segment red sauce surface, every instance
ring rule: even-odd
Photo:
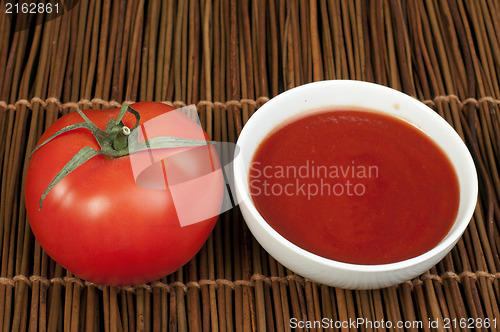
[[[321,256],[343,262],[357,264],[380,264],[391,263],[415,257],[427,251],[439,243],[449,231],[457,214],[459,202],[459,186],[456,174],[446,155],[427,135],[412,125],[398,118],[364,110],[331,110],[317,112],[294,120],[274,130],[259,146],[250,167],[249,181],[252,198],[258,210],[267,222],[279,233],[297,246]]]

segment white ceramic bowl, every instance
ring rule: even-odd
[[[249,228],[262,247],[286,267],[307,278],[325,284],[337,287],[356,289],[368,289],[386,287],[407,281],[426,271],[439,262],[454,246],[466,228],[472,216],[476,203],[478,188],[477,175],[471,155],[462,140],[448,123],[424,104],[411,97],[400,92],[380,85],[360,81],[334,80],[307,84],[284,92],[263,105],[250,119],[241,132],[237,144],[240,151],[234,161],[234,181],[237,198],[244,218]],[[459,210],[455,221],[450,231],[438,245],[420,256],[394,263],[378,265],[362,265],[343,263],[319,256],[305,250],[290,242],[271,227],[257,211],[249,194],[249,167],[256,149],[267,134],[280,124],[293,116],[328,106],[364,107],[393,115],[411,122],[430,136],[445,152],[454,166],[459,180],[460,194]]]

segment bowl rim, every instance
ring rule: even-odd
[[[384,264],[353,264],[334,260],[310,252],[298,246],[283,236],[270,225],[258,211],[253,202],[245,184],[248,180],[245,171],[243,158],[236,157],[233,164],[234,184],[239,204],[244,204],[248,211],[254,218],[255,222],[268,234],[274,239],[294,253],[316,263],[333,268],[354,272],[391,272],[410,268],[425,262],[450,249],[455,245],[467,227],[474,212],[477,201],[478,187],[477,173],[473,159],[469,151],[459,135],[448,122],[422,102],[397,90],[381,85],[364,81],[348,80],[328,80],[309,83],[288,90],[274,97],[260,107],[244,126],[238,138],[236,145],[240,150],[245,142],[257,138],[252,136],[252,132],[266,112],[283,99],[302,90],[314,87],[342,85],[349,85],[356,88],[379,89],[391,94],[398,95],[432,118],[440,125],[447,135],[457,142],[457,146],[467,159],[466,172],[470,173],[472,189],[466,200],[461,220],[457,214],[452,226],[458,226],[448,232],[444,239],[431,249],[415,257],[396,262]],[[258,136],[259,144],[270,131],[267,131],[263,137]],[[451,162],[454,169],[458,174],[457,165]],[[292,115],[285,120],[292,118],[297,115]],[[449,153],[444,151],[448,158]],[[242,156],[241,150],[238,156]],[[250,163],[253,155],[249,159]],[[251,222],[244,218],[246,222]]]

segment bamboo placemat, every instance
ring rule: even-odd
[[[453,330],[499,330],[500,179],[498,169],[500,155],[500,1],[431,0],[323,1],[206,0],[124,1],[92,0],[77,2],[74,9],[50,21],[47,15],[23,15],[12,21],[3,8],[0,14],[0,149],[1,188],[0,207],[0,328],[4,331],[98,331],[212,331],[291,331],[291,320],[312,321],[328,318],[343,330],[356,330],[350,322],[360,317],[373,323],[356,326],[361,330],[390,330],[387,321],[397,330],[444,330],[443,319],[449,319]],[[370,81],[393,87],[422,100],[447,120],[468,144],[477,166],[480,183],[479,201],[473,219],[461,240],[448,256],[424,275],[396,287],[369,291],[352,291],[327,287],[298,276],[280,265],[259,246],[248,231],[237,208],[221,215],[215,230],[199,254],[178,272],[150,284],[123,288],[103,287],[81,280],[51,261],[33,238],[25,212],[23,196],[23,179],[30,153],[44,129],[62,114],[79,108],[108,108],[135,101],[156,100],[179,106],[196,104],[204,128],[214,140],[235,142],[243,125],[258,107],[282,91],[304,83],[325,79],[353,79]],[[483,328],[462,328],[469,318],[483,323]],[[398,328],[397,321],[408,322],[413,328]],[[429,325],[437,319],[440,323],[437,329]]]

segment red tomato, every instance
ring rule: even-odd
[[[39,208],[40,199],[49,184],[69,160],[84,146],[101,149],[92,133],[86,129],[76,129],[56,137],[33,153],[27,173],[25,193],[27,211],[33,233],[43,248],[52,258],[77,276],[96,283],[111,285],[127,285],[148,282],[170,274],[186,263],[198,252],[215,225],[222,202],[224,181],[214,146],[168,148],[153,151],[145,151],[112,159],[99,155],[91,158],[56,184],[43,200],[43,207]],[[131,105],[140,115],[141,129],[146,128],[147,139],[162,136],[170,136],[194,139],[210,140],[200,127],[180,111],[170,112],[174,109],[161,103],[144,102]],[[64,127],[84,121],[80,115],[74,112],[57,120],[41,137],[39,144]],[[93,123],[104,130],[109,120],[117,118],[119,109],[107,110],[88,110],[84,112]],[[137,166],[145,174],[160,175],[162,185],[157,189],[149,189],[148,185],[139,185],[137,181],[142,175],[136,176]],[[207,218],[195,223],[183,224],[180,215],[188,213]],[[167,169],[173,172],[177,188],[174,200],[170,174],[162,174]],[[136,120],[132,114],[127,113],[123,119],[125,125],[132,127]],[[143,165],[151,165],[152,154],[156,159],[167,158],[162,162],[148,168]],[[155,120],[170,111],[168,122]],[[175,166],[164,167],[171,156]],[[207,169],[211,170],[211,176],[207,176]]]

